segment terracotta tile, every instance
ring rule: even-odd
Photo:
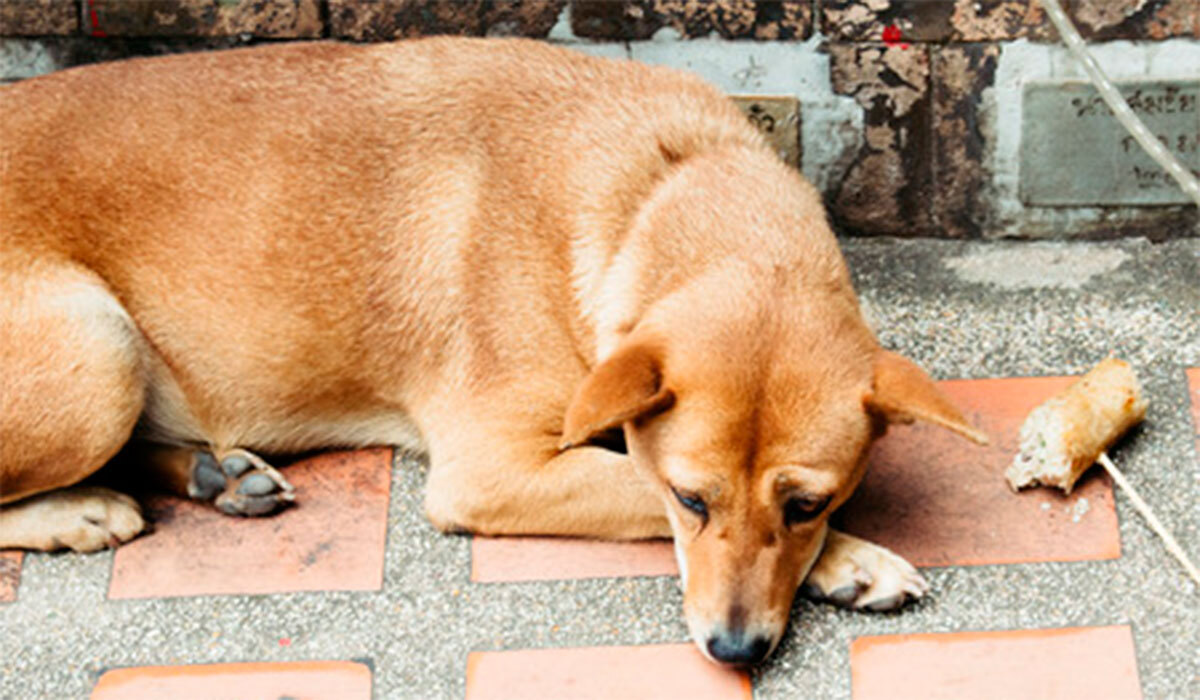
[[[1186,372],[1189,390],[1192,419],[1195,433],[1196,450],[1197,458],[1200,458],[1200,368],[1190,368]]]
[[[646,646],[566,648],[471,653],[467,659],[466,700],[510,700],[514,698],[554,698],[558,700],[607,700],[615,698],[713,700],[751,699],[752,695],[750,679],[746,674],[722,668],[704,658],[692,644]]]
[[[852,696],[854,700],[1008,700],[1014,698],[1037,698],[1041,700],[1075,700],[1079,698],[1103,698],[1107,700],[1133,700],[1142,697],[1131,630],[1127,625],[1106,627],[859,637],[851,645]]]
[[[477,582],[500,582],[633,576],[679,575],[671,542],[665,541],[619,543],[562,538],[517,537],[507,538],[493,538],[475,537],[472,543],[472,563],[471,580]]]
[[[1110,479],[1097,467],[1084,476],[1068,498],[1056,490],[1038,488],[1014,494],[1002,475],[1016,451],[1018,428],[1032,408],[1073,381],[1071,377],[1044,377],[946,381],[939,384],[967,415],[990,434],[993,445],[981,449],[943,430],[927,426],[895,427],[875,446],[870,467],[861,487],[838,515],[847,531],[888,547],[920,566],[975,565],[1026,562],[1108,559],[1120,557],[1120,543]]]
[[[282,472],[297,489],[297,506],[266,518],[240,518],[223,515],[212,507],[172,497],[154,497],[146,504],[155,531],[116,550],[109,592],[109,598],[133,598],[220,594],[245,594],[321,590],[378,590],[382,584],[390,480],[391,450],[374,450],[320,455],[285,468]]]
[[[0,603],[12,602],[16,600],[24,554],[20,551],[0,551]]]
[[[284,698],[303,698],[307,700],[370,700],[372,687],[371,669],[365,663],[342,661],[314,661],[279,663],[240,663],[176,666],[154,666],[114,669],[103,673],[93,690],[90,700],[149,700],[169,697],[173,700],[274,700]]]

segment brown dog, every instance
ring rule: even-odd
[[[982,440],[915,365],[880,348],[864,322],[816,191],[771,153],[733,105],[707,84],[676,71],[590,58],[534,42],[432,39],[386,46],[294,45],[126,62],[67,71],[0,90],[0,504],[0,547],[95,549],[134,537],[144,526],[135,501],[103,488],[73,486],[111,459],[134,436],[145,441],[140,454],[180,490],[241,515],[266,513],[291,497],[290,486],[255,454],[383,444],[423,447],[431,457],[426,510],[438,528],[493,534],[553,534],[625,539],[674,536],[684,581],[687,622],[701,650],[718,661],[743,665],[763,659],[780,639],[797,585],[851,607],[888,608],[925,591],[913,567],[886,550],[826,528],[827,519],[862,478],[868,445],[890,422],[925,419]],[[602,448],[623,431],[629,455]]]

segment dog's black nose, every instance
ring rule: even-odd
[[[729,665],[742,666],[755,664],[763,660],[769,652],[770,642],[766,637],[758,636],[747,638],[741,634],[734,637],[718,635],[709,638],[706,645],[709,653],[715,660]]]

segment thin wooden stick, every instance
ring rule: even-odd
[[[1179,544],[1133,487],[1106,454],[1102,452],[1098,457],[1098,461],[1126,494],[1136,508],[1147,521],[1153,531],[1162,538],[1168,551],[1179,560],[1193,580],[1200,586],[1200,572],[1197,568],[1188,558]]]

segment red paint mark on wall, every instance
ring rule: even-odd
[[[98,13],[96,7],[100,0],[87,0],[87,5],[91,27],[90,34],[93,37],[103,38],[107,36],[106,32],[100,28],[99,24]]]
[[[889,25],[883,29],[882,35],[882,39],[885,44],[890,47],[899,45],[902,49],[906,49],[910,46],[906,43],[903,43],[902,33],[899,27],[895,25]]]

